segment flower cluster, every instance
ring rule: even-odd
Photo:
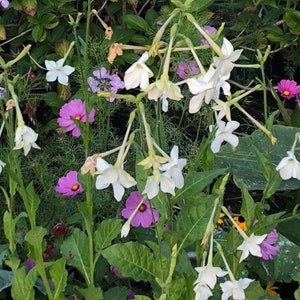
[[[93,71],[93,76],[88,77],[88,83],[90,91],[94,93],[97,93],[101,91],[110,92],[114,94],[118,92],[119,89],[123,89],[125,88],[125,84],[117,74],[111,74],[103,67],[100,68],[100,69]],[[113,97],[109,97],[107,101],[112,102],[116,99]]]

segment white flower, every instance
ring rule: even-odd
[[[242,279],[231,281],[227,281],[223,283],[220,283],[220,285],[223,292],[221,300],[226,300],[230,297],[233,296],[231,297],[235,300],[244,300],[245,298],[244,288],[245,290],[253,280],[254,282],[254,280],[246,278],[240,278]]]
[[[171,161],[162,165],[161,164],[160,170],[165,172],[164,174],[171,178],[175,184],[175,188],[176,187],[180,189],[184,186],[184,178],[182,174],[182,171],[184,167],[187,163],[187,159],[180,159],[178,158],[178,154],[179,150],[177,145],[174,145],[170,153],[170,155]]]
[[[48,71],[46,75],[46,79],[48,82],[52,82],[56,81],[56,80],[63,85],[68,85],[68,77],[71,73],[75,71],[75,68],[72,67],[67,65],[63,66],[64,62],[64,59],[61,59],[56,62],[54,61],[45,60],[45,64]]]
[[[279,163],[276,168],[277,171],[279,171],[280,175],[283,180],[287,180],[291,178],[298,178],[296,179],[300,180],[300,164],[299,162],[292,151],[287,151],[288,156],[283,158]]]
[[[207,300],[210,296],[214,296],[213,295],[209,287],[204,283],[201,282],[196,284],[193,290],[195,291],[195,300]]]
[[[229,122],[231,119],[231,114],[230,105],[228,105],[228,102],[225,102],[218,99],[215,99],[216,105],[212,106],[212,109],[219,112],[217,116],[217,119],[220,120],[225,116],[226,116],[226,118]]]
[[[15,150],[23,148],[25,157],[29,152],[31,148],[32,147],[37,149],[41,148],[35,143],[38,137],[38,134],[31,128],[25,125],[19,125],[16,130],[15,135],[15,146],[13,149]]]
[[[242,251],[242,254],[240,258],[240,262],[247,258],[249,256],[250,252],[253,256],[262,257],[261,249],[259,245],[261,244],[267,235],[268,234],[265,234],[261,236],[255,236],[252,232],[251,236],[246,238],[243,242],[237,249]]]
[[[135,88],[139,86],[142,90],[149,86],[149,78],[153,76],[153,73],[145,63],[148,59],[149,58],[149,54],[148,52],[144,52],[142,56],[132,65],[126,70],[124,78],[125,87],[127,90],[130,89]]]
[[[4,166],[5,167],[6,164],[2,161],[0,159],[0,175]]]
[[[159,173],[148,177],[147,180],[143,193],[144,194],[146,194],[148,199],[151,199],[155,197],[159,192],[159,188],[165,193],[169,193],[173,195],[174,197],[175,193],[175,183],[168,175]]]
[[[190,92],[194,95],[196,95],[191,98],[189,105],[189,112],[192,113],[197,113],[200,109],[202,107],[203,101],[204,100],[206,104],[209,104],[214,94],[214,80],[215,70],[211,65],[209,69],[204,76],[200,76],[199,78],[190,78],[186,81],[188,85]]]
[[[240,123],[236,121],[229,121],[226,123],[223,121],[218,120],[217,122],[217,126],[218,128],[216,132],[215,137],[211,144],[211,149],[213,153],[215,153],[219,152],[222,142],[225,141],[232,145],[233,147],[237,147],[239,140],[237,136],[231,133],[239,127]],[[214,127],[210,126],[210,131],[212,131]]]
[[[97,158],[96,168],[100,174],[97,176],[96,183],[96,189],[102,189],[107,188],[111,183],[113,188],[114,196],[117,201],[121,201],[122,198],[125,192],[125,188],[129,188],[137,184],[133,177],[129,175],[126,171],[123,170],[123,167],[119,168],[108,163],[102,158]]]
[[[226,276],[225,275],[229,272],[224,271],[219,267],[207,266],[203,266],[205,267],[196,267],[195,270],[199,273],[198,276],[197,281],[196,279],[195,284],[198,283],[204,283],[208,285],[213,290],[217,281],[217,276],[220,277]]]

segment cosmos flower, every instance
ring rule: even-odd
[[[140,205],[140,203],[142,199],[142,194],[137,191],[133,191],[135,192],[131,192],[130,196],[126,199],[125,207],[122,211],[122,215],[125,219],[129,219],[137,207],[139,205],[138,209],[133,218],[132,219],[130,224],[134,227],[142,226],[142,227],[146,228],[150,227],[153,222],[157,222],[159,218],[159,214],[158,211],[150,207],[150,205],[149,201],[145,199]]]
[[[287,180],[291,178],[298,178],[296,179],[300,180],[300,164],[298,160],[296,158],[293,151],[287,151],[288,156],[283,158],[279,163],[276,168],[280,175],[283,180]]]
[[[59,178],[57,186],[55,187],[55,191],[59,193],[64,196],[74,196],[83,192],[83,189],[81,185],[78,181],[77,176],[78,175],[76,171],[69,171],[66,175],[60,178]]]
[[[146,64],[145,64],[149,57],[149,53],[148,52],[144,52],[142,56],[139,58],[137,62],[136,62],[127,69],[125,73],[124,80],[126,89],[132,89],[138,87],[138,86],[143,90],[148,87],[149,83],[149,78],[153,77],[153,73]]]
[[[239,127],[240,123],[236,121],[229,121],[226,123],[223,121],[218,120],[217,123],[217,130],[215,134],[215,137],[211,144],[211,149],[213,153],[216,153],[220,151],[221,144],[225,141],[232,145],[233,147],[237,147],[239,142],[239,140],[237,136],[232,133],[235,130]],[[212,131],[214,127],[210,126],[210,131]]]
[[[61,107],[59,114],[60,116],[57,121],[59,126],[64,128],[64,131],[67,132],[71,131],[73,137],[78,137],[80,136],[80,131],[76,124],[74,120],[76,120],[82,122],[86,122],[86,111],[85,104],[82,100],[78,99],[75,99],[65,104]],[[95,110],[93,109],[92,109],[89,114],[88,121],[90,123],[94,121]]]
[[[199,73],[200,72],[198,67],[195,61],[182,61],[177,64],[176,74],[182,79],[186,79],[190,77]]]
[[[23,148],[25,157],[29,152],[31,148],[32,147],[37,149],[41,148],[35,143],[38,137],[38,134],[31,128],[27,126],[22,122],[18,125],[18,126],[15,133],[15,146],[13,149],[15,150]]]
[[[275,229],[269,233],[264,241],[260,244],[259,245],[261,251],[262,257],[262,259],[266,260],[270,260],[274,257],[273,256],[277,255],[279,251],[279,247],[274,245],[276,242],[278,238],[278,234],[276,230]]]
[[[68,80],[69,80],[68,76],[75,71],[75,68],[67,65],[63,66],[65,59],[63,58],[55,62],[56,61],[45,60],[45,64],[46,68],[48,71],[46,75],[46,80],[49,82],[53,82],[57,80],[60,84],[64,85],[68,85]]]
[[[279,83],[277,87],[278,92],[280,92],[281,96],[287,99],[289,99],[299,94],[300,92],[300,86],[298,86],[296,82],[292,80],[286,80],[282,79]]]
[[[245,294],[244,290],[248,287],[250,283],[254,281],[254,280],[247,278],[242,278],[238,280],[232,280],[234,281],[229,280],[223,283],[220,283],[221,288],[223,292],[221,300],[226,300],[231,297],[231,295],[234,300],[244,300],[245,298]]]

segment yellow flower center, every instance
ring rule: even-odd
[[[141,213],[142,212],[146,211],[147,207],[146,205],[142,203],[139,207],[138,209]]]
[[[290,94],[290,92],[286,90],[284,91],[283,92],[284,97],[285,96],[289,96]]]
[[[73,186],[72,184],[72,188],[71,186],[72,191],[77,191],[79,188],[79,184],[74,184]]]

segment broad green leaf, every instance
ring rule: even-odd
[[[40,199],[38,195],[36,194],[33,186],[33,182],[31,182],[26,188],[27,198],[29,201],[30,212],[32,215],[36,215],[36,212],[38,208],[40,203]]]
[[[128,288],[124,286],[120,286],[122,287],[115,287],[111,288],[103,294],[104,298],[104,300],[110,300],[112,299],[117,300],[121,300],[126,299],[127,295],[127,292]],[[136,300],[136,296],[135,294],[135,298]]]
[[[227,169],[217,169],[215,170],[207,171],[195,173],[195,174],[187,179],[184,186],[181,190],[178,190],[176,195],[173,197],[172,202],[175,203],[180,200],[188,198],[198,194],[206,188],[216,177],[225,173]]]
[[[123,15],[122,17],[122,21],[125,22],[128,27],[132,29],[138,30],[143,32],[147,32],[152,31],[152,30],[149,25],[142,17],[135,15]]]
[[[71,234],[66,238],[62,244],[60,249],[61,253],[64,257],[69,257],[67,264],[76,268],[84,277],[89,282],[89,274],[90,270],[89,259],[89,246],[88,239],[85,233],[78,228],[74,228]]]
[[[277,226],[276,229],[283,235],[288,239],[294,243],[300,246],[300,236],[298,230],[294,230],[297,228],[300,228],[300,220],[299,218],[295,218],[284,222],[280,222]],[[287,214],[288,215],[284,215],[283,220],[286,216],[287,217],[291,216]]]
[[[84,288],[76,287],[74,288],[79,291],[82,296],[84,296],[84,299],[93,300],[102,300],[103,298],[102,290],[98,287],[90,286],[88,288]]]
[[[52,280],[53,281],[55,290],[54,289],[53,295],[54,299],[64,299],[63,293],[67,284],[67,279],[68,273],[65,268],[65,264],[66,262],[65,258],[61,258],[57,260],[56,260],[52,266],[51,267],[49,272]]]
[[[199,201],[194,201],[194,203],[188,203],[182,207],[181,211],[178,215],[176,226],[177,231],[181,234],[182,238],[182,243],[186,246],[202,239],[206,230],[207,225],[210,218],[216,196],[212,195],[207,196],[201,197],[197,200]]]
[[[216,156],[216,168],[229,167],[229,170],[233,173],[234,179],[237,184],[242,181],[246,186],[248,190],[265,190],[267,183],[258,165],[255,151],[252,145],[253,145],[266,157],[267,157],[275,168],[281,160],[283,158],[287,156],[287,153],[292,147],[296,133],[300,131],[299,128],[277,125],[276,125],[271,128],[272,133],[277,139],[277,143],[273,146],[267,137],[260,130],[256,130],[252,135],[240,138],[239,145],[234,151],[230,145],[224,145]],[[290,179],[288,180],[283,180],[276,191],[300,189],[300,181],[296,179]],[[295,151],[296,157],[300,157],[300,148]]]
[[[5,289],[11,286],[12,285],[13,277],[13,273],[11,271],[0,269],[0,292]]]
[[[44,236],[47,234],[47,230],[45,228],[38,226],[37,226],[28,231],[27,234],[25,236],[25,241],[26,241],[36,249],[39,249],[42,253],[42,244]]]
[[[288,9],[284,15],[284,19],[287,25],[293,30],[299,32],[300,30],[300,11],[292,10],[294,9]]]
[[[259,282],[255,281],[251,283],[250,284],[245,290],[245,295],[247,300],[257,300],[260,296],[264,296],[265,295],[265,291],[262,288]]]
[[[103,250],[102,254],[111,265],[117,268],[120,273],[125,277],[130,277],[137,281],[154,281],[155,277],[160,277],[157,270],[157,266],[152,253],[150,249],[145,246],[138,243],[132,242],[120,244],[115,244]]]
[[[194,12],[204,13],[202,11],[208,7],[215,2],[213,1],[215,0],[205,0],[197,1],[199,0],[194,0],[191,4],[190,9],[189,7],[189,11]]]
[[[143,295],[135,295],[134,298],[136,300],[150,300],[152,299],[148,297]]]
[[[12,285],[11,290],[11,294],[14,300],[30,300],[34,299],[35,292],[33,287],[35,282],[36,276],[36,269],[34,268],[29,271],[27,275],[25,273],[25,267],[21,267],[23,268],[18,269],[13,272],[14,276]]]
[[[122,225],[120,219],[108,219],[101,222],[98,227],[94,234],[95,249],[97,253],[98,252],[111,245],[112,241],[120,234]]]

